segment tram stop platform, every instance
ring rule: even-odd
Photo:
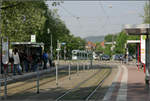
[[[7,79],[7,84],[14,83],[15,82],[24,80],[35,77],[37,76],[37,72],[29,72],[27,73],[22,73],[22,75],[18,75],[14,76],[12,75],[14,74],[10,73],[6,75]],[[39,70],[39,74],[42,75],[47,74],[56,70],[54,69],[56,68],[52,67],[44,70]],[[0,75],[0,81],[1,85],[4,85],[4,74],[2,75]],[[64,68],[66,66],[62,66],[58,69]]]
[[[135,65],[122,65],[118,66],[118,72],[111,86],[108,90],[103,100],[104,101],[150,101],[150,88],[148,89],[145,85],[145,74],[142,69],[138,71],[137,66]]]

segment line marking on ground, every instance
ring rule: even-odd
[[[111,97],[113,92],[116,85],[116,83],[121,73],[121,68],[120,67],[122,66],[118,66],[118,70],[117,74],[114,79],[112,84],[109,88],[103,99],[103,101],[111,101]]]
[[[126,68],[123,64],[122,66],[124,70],[123,75],[120,86],[117,97],[116,101],[126,101],[127,99],[127,87],[128,75],[128,71],[127,66]]]

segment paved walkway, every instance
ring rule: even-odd
[[[150,89],[148,90],[145,86],[145,75],[143,71],[143,70],[138,71],[136,66],[134,65],[121,65],[120,67],[119,65],[118,73],[115,78],[113,84],[112,82],[112,86],[109,89],[104,98],[103,101],[150,101]]]

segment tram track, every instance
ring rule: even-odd
[[[105,73],[106,77],[105,75],[104,78],[101,80],[100,81],[96,88],[92,91],[94,92],[91,92],[85,100],[85,101],[94,100],[92,98],[93,96],[97,91],[103,84],[104,82],[111,73],[112,71],[112,69],[109,69],[111,70]]]
[[[96,91],[103,83],[106,78],[108,77],[111,72],[111,71],[110,69],[109,74],[107,70],[105,70],[105,73],[103,73],[103,71],[101,69],[99,70],[95,73],[89,78],[81,82],[76,86],[74,88],[67,91],[56,99],[55,101],[71,100],[81,100],[79,99],[68,99],[67,96],[71,96],[74,94],[72,93],[77,93],[76,90],[79,90],[77,89],[84,87],[82,86],[87,84],[86,83],[94,78],[96,78],[94,77],[101,73],[102,73],[101,77],[103,74],[107,75],[106,74],[108,75],[103,78],[99,78],[101,79],[99,81],[101,82],[99,82],[97,87],[93,90],[92,91],[89,95],[88,93],[88,96],[83,99],[86,101],[88,101],[91,97]],[[79,91],[80,93],[80,90]]]
[[[18,82],[15,84],[16,83],[8,84],[8,94],[10,92],[14,92],[14,90],[17,94],[18,93],[20,92],[16,92],[18,89],[20,91],[21,88],[21,92],[24,92],[37,87],[36,84],[36,78],[32,78],[32,79],[27,80],[19,82]],[[41,86],[48,83],[49,82],[55,81],[55,71],[50,72],[53,74],[48,74],[41,77],[40,78],[40,86]],[[66,66],[64,69],[60,69],[59,73],[59,77],[60,79],[64,77],[68,76],[68,70],[67,72],[68,68]],[[76,70],[74,66],[73,65],[71,72],[72,74],[76,73]],[[4,90],[2,87],[1,92],[4,92]],[[26,86],[25,87],[27,88],[22,89],[22,87]]]
[[[13,85],[9,84],[11,85],[10,88],[8,86],[8,99],[19,99],[21,98],[17,96],[21,91],[21,96],[22,96],[26,97],[25,96],[28,98],[22,99],[22,100],[33,98],[33,99],[35,98],[36,100],[36,94],[35,97],[32,97],[32,95],[29,95],[34,93],[29,93],[31,94],[27,93],[30,91],[34,92],[35,91],[36,93],[36,78],[34,79],[32,81],[32,79],[25,82],[24,81],[20,83],[21,82],[17,82],[18,84],[19,85],[15,84]],[[102,67],[97,65],[93,67],[93,69],[88,69],[93,72],[94,69],[95,72],[95,73],[88,76],[88,78],[85,78],[84,81],[80,81],[80,82],[75,84],[73,87],[74,88],[69,88],[67,91],[69,90],[70,89],[78,88],[82,85],[86,83],[88,81],[95,77],[95,75],[99,73],[103,67],[101,68]],[[44,75],[44,77],[43,75],[41,79],[40,77],[40,83],[41,91],[42,91],[41,94],[45,94],[44,93],[42,90],[43,90],[43,86],[46,87],[44,86],[51,82],[55,82],[55,74],[54,76],[50,75],[52,76],[48,75]],[[65,69],[61,71],[66,73],[64,74],[63,72],[60,76],[59,74],[59,79],[64,78],[69,78],[67,77],[68,75],[68,68]],[[71,75],[77,73],[76,69],[76,65],[74,65],[73,67],[72,65],[72,70],[73,70],[71,74]],[[56,97],[53,98],[55,99],[51,98],[54,100],[61,95],[66,92],[66,91],[62,92],[59,92]],[[79,73],[84,73],[84,70],[81,66],[80,69],[81,70],[83,71]],[[2,90],[1,88],[2,93],[4,90],[4,89]],[[10,91],[10,95],[9,93]],[[58,89],[59,91],[59,88]],[[12,92],[14,93],[11,93]]]

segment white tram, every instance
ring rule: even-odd
[[[89,58],[89,53],[87,51],[77,50],[72,50],[72,60],[85,60]]]

